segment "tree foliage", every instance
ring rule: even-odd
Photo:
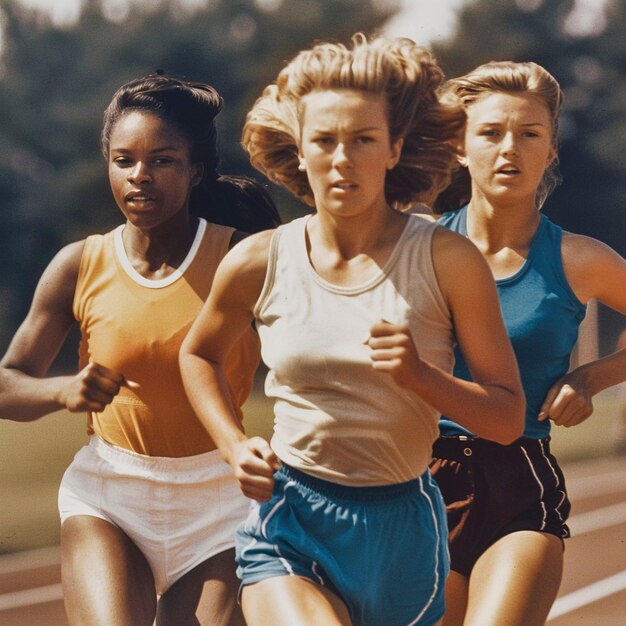
[[[284,63],[299,50],[319,38],[345,40],[355,31],[374,32],[398,8],[393,2],[349,0],[207,0],[192,9],[189,2],[164,0],[127,4],[85,0],[79,20],[73,24],[58,28],[46,14],[26,10],[14,0],[0,0],[0,19],[3,29],[3,51],[0,66],[0,112],[3,122],[0,132],[0,257],[3,269],[0,280],[0,342],[4,349],[19,320],[23,317],[41,270],[60,246],[90,233],[107,231],[121,220],[112,198],[98,141],[103,111],[116,88],[126,80],[158,70],[214,84],[226,102],[218,120],[223,173],[253,173],[238,141],[246,111]],[[305,209],[273,188],[285,218]]]

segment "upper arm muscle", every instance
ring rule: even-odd
[[[436,233],[433,245],[433,258],[438,279],[453,316],[456,337],[475,382],[488,382],[509,386],[518,376],[514,354],[502,320],[499,302],[492,274],[477,248],[469,241],[454,233],[442,229]]]
[[[29,312],[14,336],[5,355],[0,363],[3,367],[18,369],[32,376],[40,376],[44,375],[63,344],[74,321],[72,309],[73,299],[84,242],[82,241],[66,246],[55,256],[43,273],[37,286]]]

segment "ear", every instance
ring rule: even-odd
[[[552,146],[548,155],[547,159],[546,168],[548,168],[556,161],[558,156],[557,154],[556,147]]]
[[[400,159],[404,140],[403,136],[391,144],[391,150],[389,158],[386,161],[385,166],[387,170],[392,170],[396,166]]]
[[[299,156],[299,160],[298,171],[302,172],[306,172],[306,161],[303,156]]]
[[[463,167],[468,167],[468,162],[465,150],[465,145],[464,138],[460,137],[455,141],[453,141],[451,145],[455,149],[457,162]]]
[[[200,162],[194,164],[194,172],[191,178],[190,185],[192,187],[194,187],[200,183],[204,175],[204,164]]]

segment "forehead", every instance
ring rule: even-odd
[[[145,143],[165,144],[177,147],[186,146],[190,144],[180,130],[172,123],[154,113],[137,110],[129,110],[121,115],[114,124],[110,137],[110,149],[140,140]]]
[[[483,95],[467,108],[468,124],[497,123],[504,123],[508,121],[517,121],[523,124],[540,124],[551,128],[551,117],[547,105],[537,96],[526,93],[511,93],[497,92]]]
[[[336,89],[314,91],[308,94],[302,99],[303,111],[303,127],[309,127],[322,129],[328,128],[357,126],[361,128],[376,128],[387,129],[387,109],[385,96],[364,91],[347,89]]]

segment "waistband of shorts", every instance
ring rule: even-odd
[[[467,436],[463,435],[458,435],[454,436],[442,436],[438,437],[433,446],[433,454],[435,457],[442,456],[452,456],[460,458],[466,457],[470,457],[474,454],[484,454],[488,455],[501,452],[522,448],[529,452],[536,450],[537,452],[545,453],[550,451],[550,436],[540,439],[521,437],[509,444],[505,445],[489,440],[478,437]]]
[[[223,460],[218,449],[196,455],[183,457],[165,457],[145,455],[108,443],[96,435],[90,435],[89,446],[94,449],[97,455],[113,463],[120,464],[138,469],[169,473],[188,472],[210,467],[216,469],[223,466],[224,474],[232,473],[230,466]]]
[[[361,487],[338,484],[310,475],[282,462],[279,472],[283,473],[287,479],[295,482],[306,489],[309,489],[321,495],[334,499],[374,502],[378,501],[384,502],[412,494],[420,490],[424,476],[427,482],[429,478],[428,470],[423,476],[401,483],[378,486],[365,486]]]

